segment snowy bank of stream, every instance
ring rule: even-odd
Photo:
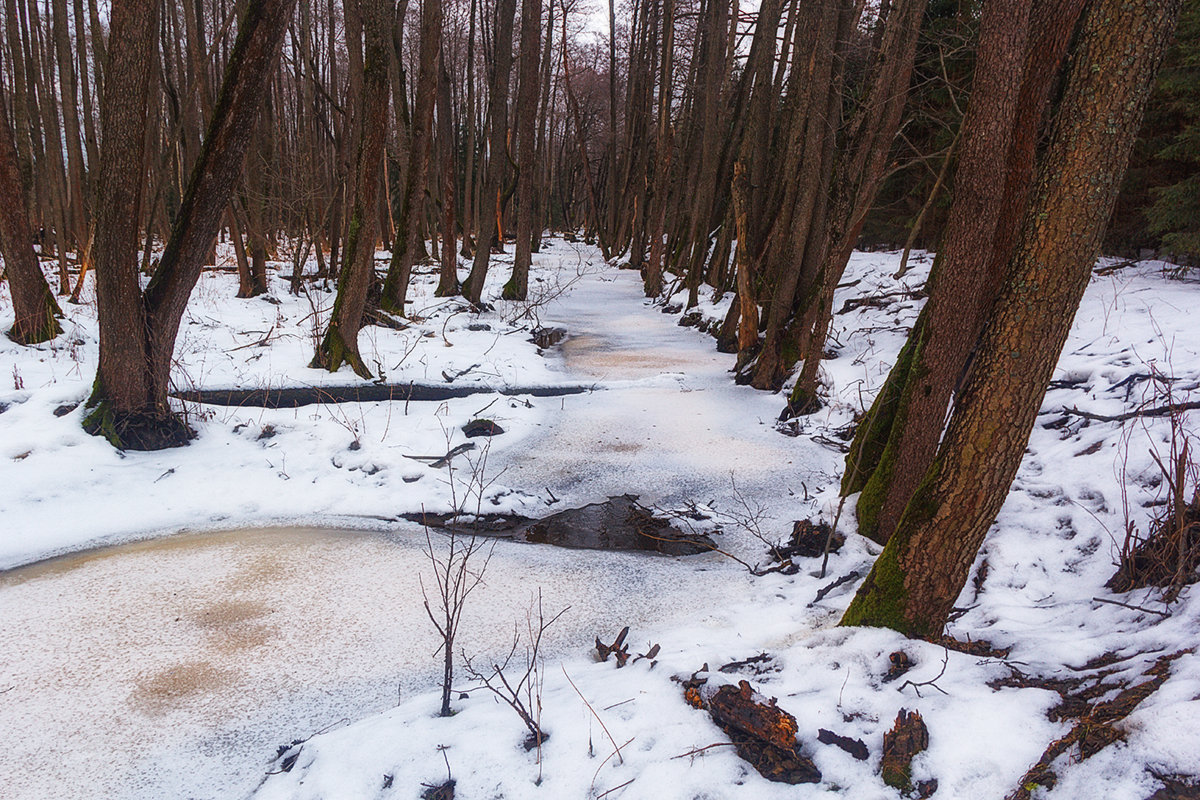
[[[439,403],[352,403],[277,410],[188,406],[199,437],[188,449],[119,454],[78,427],[97,357],[94,306],[68,306],[67,332],[52,344],[26,350],[0,339],[0,409],[0,569],[105,543],[142,541],[0,575],[0,729],[23,732],[0,751],[4,790],[23,800],[77,795],[231,797],[259,788],[260,798],[415,797],[450,766],[462,797],[599,797],[667,798],[804,797],[836,790],[847,799],[895,796],[877,777],[881,737],[901,708],[920,710],[930,728],[930,748],[914,762],[914,778],[937,778],[944,797],[1004,797],[1069,722],[1046,719],[1059,696],[1044,688],[992,688],[1015,674],[1095,677],[1087,662],[1106,655],[1112,679],[1135,680],[1157,657],[1195,644],[1200,605],[1187,591],[1169,618],[1098,602],[1126,516],[1144,528],[1156,493],[1149,447],[1163,448],[1165,421],[1054,425],[1064,405],[1112,415],[1152,398],[1151,368],[1173,373],[1179,400],[1200,385],[1196,282],[1168,281],[1152,263],[1097,277],[1084,301],[1017,481],[958,604],[965,611],[949,632],[1013,649],[1007,659],[971,656],[883,631],[832,628],[856,586],[852,580],[816,599],[835,579],[868,569],[876,548],[853,536],[820,578],[807,562],[797,575],[752,578],[741,565],[716,555],[679,559],[498,544],[481,591],[470,601],[460,643],[469,656],[501,654],[540,587],[547,612],[572,608],[549,632],[542,706],[550,740],[541,755],[524,752],[518,717],[482,691],[455,700],[456,717],[438,719],[434,633],[420,605],[423,536],[398,513],[463,507],[535,517],[629,491],[666,509],[706,503],[726,512],[762,507],[761,534],[782,539],[796,519],[834,516],[841,459],[837,437],[878,388],[920,304],[906,299],[835,316],[834,358],[823,366],[830,404],[783,435],[773,426],[782,398],[734,386],[712,341],[643,301],[636,274],[605,269],[592,249],[555,240],[535,261],[534,286],[554,301],[477,315],[432,296],[432,275],[419,275],[412,328],[364,330],[366,360],[386,380],[505,386],[597,383],[597,392],[558,398],[470,396]],[[231,275],[205,275],[185,319],[174,380],[183,388],[240,388],[344,385],[353,378],[308,370],[313,305],[327,310],[333,295],[291,298],[277,282],[278,302],[235,300]],[[1123,723],[1125,740],[1080,763],[1061,757],[1052,798],[1095,796],[1144,800],[1167,774],[1195,774],[1200,742],[1200,658],[1185,654],[1173,662],[1169,680]],[[747,679],[799,718],[799,737],[825,777],[820,784],[792,788],[766,782],[737,757],[705,715],[684,704],[674,676],[764,653],[771,655],[761,670],[713,674],[713,682]],[[896,295],[895,254],[855,254],[842,296]],[[447,472],[408,457],[443,453],[465,440],[459,426],[482,416],[508,431]],[[616,669],[591,657],[592,637],[610,639],[625,624],[635,653],[659,643],[658,663]],[[726,525],[720,547],[750,563],[763,561],[764,545],[747,529]],[[881,681],[897,649],[916,660],[912,681],[936,680],[937,689]],[[521,324],[563,326],[573,338],[540,356]],[[815,742],[820,727],[865,741],[868,762]],[[290,771],[280,773],[274,747],[332,727],[302,745]],[[263,528],[282,523],[360,528],[360,533]],[[161,534],[246,527],[262,530],[159,538]],[[1114,598],[1134,605],[1155,603],[1141,592]],[[0,288],[0,326],[12,309]],[[853,532],[852,503],[841,524]],[[917,286],[927,260],[907,280]]]

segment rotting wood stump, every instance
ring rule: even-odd
[[[707,710],[714,721],[730,738],[739,756],[750,764],[766,779],[790,784],[813,783],[821,781],[821,773],[811,760],[802,754],[800,742],[796,738],[798,727],[795,717],[777,706],[774,698],[767,699],[756,693],[747,680],[741,680],[737,686],[726,685],[713,692],[701,691],[706,679],[693,679],[685,682],[685,700],[695,707]]]
[[[929,742],[929,732],[918,711],[900,709],[893,728],[884,734],[881,764],[881,775],[885,784],[899,790],[906,795],[914,791],[911,774],[911,762],[917,754],[927,749]],[[929,796],[922,791],[921,796]]]

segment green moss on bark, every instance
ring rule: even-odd
[[[371,379],[373,375],[363,362],[359,353],[353,348],[349,346],[336,323],[331,322],[326,334],[311,363],[310,367],[336,372],[344,364],[349,364],[355,373],[364,378]]]
[[[931,466],[906,508],[895,533],[891,537],[839,623],[848,626],[866,626],[891,628],[909,636],[925,637],[940,634],[945,620],[934,620],[923,618],[915,611],[910,599],[906,572],[900,558],[912,548],[912,538],[915,532],[927,524],[937,512],[938,506],[934,489],[942,469],[942,462],[939,458]]]
[[[864,490],[867,483],[881,466],[909,380],[911,370],[922,339],[925,318],[922,314],[899,354],[897,361],[875,401],[860,424],[847,454],[845,471],[841,488],[842,495],[846,496]]]
[[[502,299],[512,301],[522,301],[526,299],[526,294],[517,284],[515,274],[504,284],[501,295]]]
[[[118,412],[107,398],[98,398],[94,392],[87,405],[92,409],[82,422],[85,431],[92,435],[101,436],[119,450],[154,451],[187,445],[196,434],[179,416],[168,411],[148,411]]]
[[[899,561],[900,542],[895,538],[885,547],[841,619],[839,626],[859,626],[884,627],[907,633],[907,591],[904,581],[904,573]]]
[[[58,320],[63,315],[60,307],[48,288],[46,287],[41,300],[42,308],[40,313],[36,315],[37,322],[31,326],[22,324],[31,320],[18,320],[6,335],[13,341],[22,345],[30,345],[52,340],[63,332]]]

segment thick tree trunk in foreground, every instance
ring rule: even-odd
[[[119,447],[127,445],[115,418],[138,414],[169,416],[164,397],[163,409],[154,409],[145,332],[147,326],[137,270],[138,224],[143,185],[144,149],[149,80],[152,69],[159,3],[154,0],[113,0],[110,17],[111,44],[105,69],[105,89],[101,104],[101,144],[93,252],[100,338],[98,372],[92,400],[111,407],[109,429],[104,434]],[[99,413],[89,431],[100,432],[105,415]]]
[[[0,196],[6,199],[0,206],[0,251],[3,255],[15,313],[15,323],[7,335],[15,342],[27,345],[50,340],[62,332],[57,319],[61,312],[46,281],[33,248],[33,240],[13,132],[9,124],[4,96],[0,93]]]
[[[936,459],[904,513],[897,528],[845,614],[841,624],[890,627],[910,635],[940,634],[987,532],[1004,501],[1023,456],[1036,415],[1088,280],[1144,111],[1154,73],[1169,42],[1181,0],[1095,0],[1085,13],[1061,104],[1010,271]]]
[[[101,341],[100,364],[84,425],[89,432],[106,436],[115,446],[132,449],[158,449],[185,443],[191,432],[168,408],[171,358],[182,315],[217,233],[219,223],[239,177],[268,82],[277,64],[280,44],[297,0],[251,0],[242,19],[217,103],[200,155],[190,177],[170,238],[144,296],[139,288],[136,265],[138,207],[141,194],[148,82],[152,67],[155,26],[145,23],[156,15],[158,3],[145,0],[113,3],[111,43],[102,111],[103,135],[96,220],[95,262]]]
[[[522,300],[527,298],[529,270],[531,259],[534,196],[539,187],[534,175],[538,171],[535,162],[540,42],[541,0],[523,0],[521,15],[521,43],[518,93],[515,111],[517,140],[518,182],[516,241],[513,267],[510,279],[504,286],[502,295],[505,299]]]
[[[352,202],[349,227],[335,301],[327,331],[310,366],[335,372],[344,364],[349,364],[356,373],[365,378],[373,377],[359,354],[358,337],[374,272],[376,213],[389,109],[389,84],[388,65],[392,1],[388,0],[366,0],[362,4],[362,26],[365,48],[362,87],[357,106],[361,129],[355,165],[355,191]]]
[[[859,533],[885,543],[935,453],[950,396],[982,326],[979,309],[991,305],[999,281],[988,274],[988,260],[980,255],[989,253],[1003,199],[1005,169],[1021,85],[1031,0],[993,0],[983,11],[974,82],[962,126],[962,141],[951,207],[934,268],[926,318],[912,344],[913,379],[909,379],[893,431],[893,450],[874,473],[867,492],[868,500],[859,506]],[[878,504],[869,501],[886,486],[884,497]]]
[[[985,10],[976,72],[977,78],[961,130],[962,145],[950,214],[930,282],[931,297],[886,385],[866,419],[848,457],[844,493],[862,490],[857,507],[860,533],[884,544],[920,481],[932,462],[943,430],[947,405],[962,377],[1003,281],[1032,183],[1036,143],[1052,87],[1078,19],[1084,0],[1040,0],[1030,14],[1028,0],[1017,3],[1007,0]],[[1024,43],[1020,41],[1028,22],[1029,34]]]

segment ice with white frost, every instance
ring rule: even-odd
[[[1006,660],[971,657],[879,630],[836,628],[854,582],[814,602],[818,589],[855,570],[864,575],[877,548],[853,536],[820,579],[813,563],[794,576],[751,577],[742,565],[718,555],[674,559],[499,543],[464,621],[459,646],[482,664],[503,657],[539,588],[547,611],[571,608],[547,635],[540,706],[550,739],[539,753],[523,749],[524,728],[512,710],[462,679],[451,718],[437,718],[437,641],[420,605],[421,581],[430,577],[418,528],[393,521],[400,512],[468,506],[535,516],[630,491],[665,509],[697,503],[737,510],[740,499],[764,508],[763,534],[782,539],[795,519],[835,515],[842,456],[831,444],[877,391],[920,306],[916,299],[836,315],[823,379],[830,403],[786,437],[773,426],[782,398],[732,385],[729,356],[642,298],[636,274],[607,268],[592,249],[556,240],[535,259],[534,287],[548,303],[502,304],[484,315],[432,296],[432,276],[420,276],[410,329],[367,328],[361,340],[368,365],[388,382],[456,382],[498,387],[593,383],[596,391],[562,398],[480,395],[438,403],[329,404],[285,410],[188,406],[198,439],[186,449],[122,454],[79,429],[98,354],[94,305],[67,306],[63,337],[31,349],[0,339],[0,569],[131,539],[142,543],[0,575],[0,729],[22,733],[0,749],[0,773],[11,796],[342,798],[413,797],[452,773],[460,797],[791,798],[836,792],[851,799],[896,796],[877,776],[882,737],[901,708],[919,709],[930,730],[930,748],[914,762],[914,779],[936,778],[943,797],[1004,797],[1070,723],[1048,721],[1058,695],[1042,689],[989,689],[988,682],[1013,673],[1068,678],[1095,657],[1116,653],[1115,678],[1135,679],[1158,657],[1195,644],[1199,608],[1189,589],[1167,617],[1094,601],[1098,597],[1161,608],[1146,591],[1114,597],[1104,587],[1127,516],[1144,530],[1157,495],[1152,447],[1163,453],[1169,428],[1164,419],[1052,426],[1065,405],[1109,416],[1161,398],[1166,374],[1177,401],[1189,399],[1200,381],[1195,281],[1168,279],[1156,262],[1096,275],[1085,297],[1012,492],[984,547],[949,632],[1013,649]],[[291,297],[275,278],[272,300],[235,300],[231,275],[204,276],[183,323],[173,379],[179,387],[328,386],[358,380],[307,369],[314,333],[333,296]],[[1060,783],[1036,796],[1146,798],[1167,774],[1195,775],[1200,742],[1200,663],[1191,653],[1174,660],[1168,681],[1120,725],[1125,739],[1082,762],[1069,753],[1054,763]],[[824,776],[821,784],[793,787],[769,783],[738,758],[705,714],[686,705],[673,675],[690,675],[707,662],[714,682],[744,678],[799,719],[799,737]],[[896,292],[896,254],[855,254],[838,299]],[[441,453],[465,441],[459,426],[483,415],[508,431],[474,454],[453,476],[408,457]],[[635,653],[659,643],[659,659],[618,670],[593,658],[592,637],[610,639],[625,624]],[[763,544],[747,531],[726,526],[720,548],[750,564],[764,560]],[[868,763],[815,741],[821,727],[866,742]],[[567,329],[564,345],[539,355],[524,329],[535,323]],[[917,662],[909,684],[881,682],[891,652],[903,649]],[[762,674],[723,674],[717,666],[766,652],[772,657]],[[275,532],[280,523],[353,528],[359,533]],[[289,772],[281,771],[275,747],[303,738]],[[11,325],[11,305],[0,287],[0,326]],[[727,306],[704,299],[703,314],[719,319]],[[918,287],[928,258],[903,283]],[[202,532],[259,527],[237,535]]]

